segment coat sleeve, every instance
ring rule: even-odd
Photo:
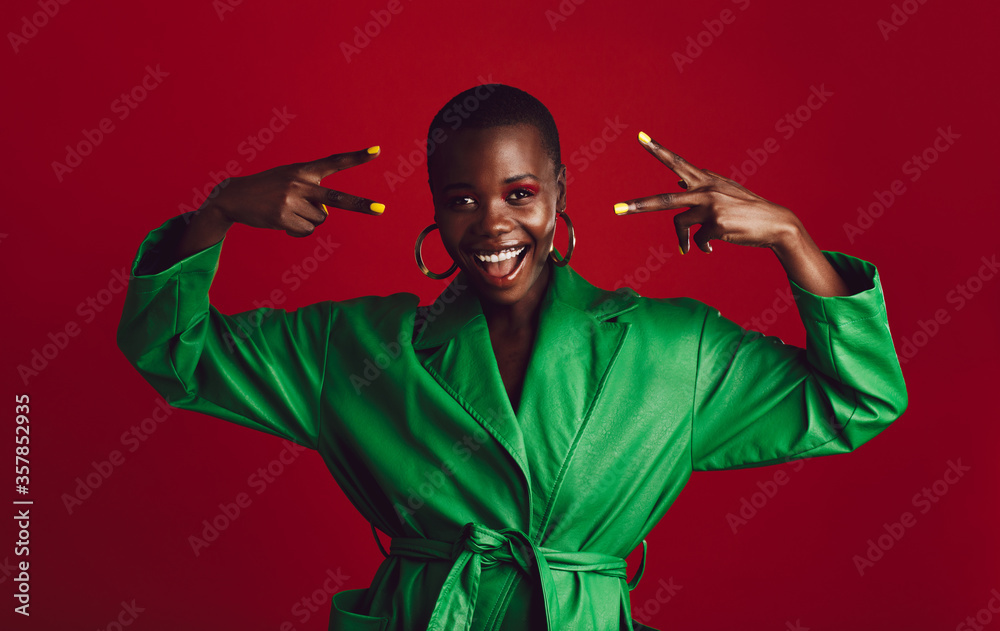
[[[706,305],[699,346],[692,426],[692,466],[694,470],[735,469],[773,464],[790,460],[851,452],[881,432],[907,408],[908,395],[891,337],[878,271],[873,264],[838,252],[822,252],[855,293],[841,297],[819,297],[790,280],[792,292],[806,331],[806,349],[785,344],[779,338],[744,329]]]
[[[144,239],[133,262],[122,316],[117,331],[117,345],[132,365],[172,407],[200,412],[288,439],[297,444],[316,449],[318,438],[318,411],[328,349],[331,314],[330,302],[321,302],[292,311],[262,307],[234,315],[223,315],[209,301],[209,289],[217,269],[223,241],[178,261],[168,258],[185,225],[184,214],[171,218]]]

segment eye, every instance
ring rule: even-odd
[[[527,188],[521,187],[515,189],[510,192],[508,196],[508,200],[514,201],[523,200],[534,196],[535,192]]]
[[[470,196],[455,196],[457,197],[450,198],[447,203],[449,207],[456,208],[464,208],[476,203],[476,200]]]

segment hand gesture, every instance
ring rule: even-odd
[[[622,215],[661,210],[687,208],[689,209],[674,216],[674,223],[682,255],[690,250],[690,228],[696,224],[701,226],[693,238],[697,246],[706,253],[713,251],[709,241],[715,239],[742,245],[774,248],[796,238],[802,228],[797,217],[789,209],[773,203],[753,193],[734,181],[707,170],[699,169],[661,145],[641,131],[639,137],[640,143],[655,157],[681,178],[680,185],[685,191],[639,198],[615,204],[615,214]]]
[[[317,160],[280,166],[247,176],[227,178],[217,186],[201,210],[208,208],[219,213],[225,222],[246,224],[253,227],[283,230],[292,237],[305,237],[312,233],[316,227],[324,222],[329,213],[329,206],[372,215],[381,215],[385,205],[366,199],[321,186],[321,181],[329,175],[373,160],[379,153],[379,146],[374,146],[364,150],[335,154]]]

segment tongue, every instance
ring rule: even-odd
[[[500,278],[510,274],[516,266],[519,257],[512,257],[498,262],[484,262],[483,265],[487,274],[493,277]]]

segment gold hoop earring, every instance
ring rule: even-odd
[[[554,251],[554,244],[550,249],[549,256],[552,260],[554,265],[562,267],[568,264],[572,255],[576,242],[574,227],[567,213],[564,211],[557,213],[557,218],[562,217],[566,224],[568,232],[568,246],[565,257],[561,257]]]
[[[436,273],[429,270],[422,260],[421,249],[423,241],[430,233],[438,228],[435,222],[423,230],[418,236],[414,248],[414,254],[416,262],[421,272],[427,277],[438,280],[446,278],[455,272],[458,267],[457,263],[453,262],[452,266],[444,273]]]

